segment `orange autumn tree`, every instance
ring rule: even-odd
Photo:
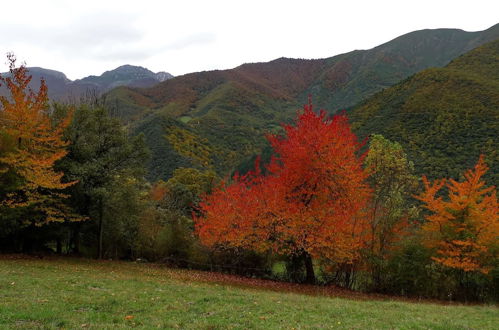
[[[306,281],[315,282],[312,258],[318,258],[339,264],[352,263],[359,257],[358,253],[363,246],[366,224],[364,212],[371,192],[365,182],[367,174],[362,168],[363,157],[358,155],[361,145],[351,130],[346,115],[337,115],[329,119],[325,112],[315,113],[310,103],[298,117],[295,126],[284,125],[285,137],[270,135],[268,139],[277,155],[267,167],[267,174],[263,175],[258,169],[253,173],[240,177],[236,176],[230,184],[223,185],[204,198],[199,208],[201,215],[195,217],[196,230],[203,243],[211,247],[219,245],[244,248],[263,252],[267,251],[302,259],[306,269]]]
[[[467,272],[480,272],[485,274],[490,271],[492,262],[497,258],[497,250],[499,246],[499,212],[495,187],[486,187],[482,177],[488,169],[484,161],[485,156],[481,155],[474,169],[466,171],[463,182],[458,182],[454,180],[437,180],[432,183],[423,177],[425,191],[416,197],[424,203],[424,207],[432,213],[426,217],[427,222],[423,226],[423,230],[427,235],[427,246],[436,249],[436,255],[432,259],[445,266]],[[445,185],[448,189],[448,197],[446,200],[436,195]]]
[[[38,93],[33,92],[29,85],[32,77],[28,75],[26,66],[16,67],[16,59],[14,55],[8,54],[10,76],[0,78],[0,85],[5,85],[11,97],[0,96],[0,129],[3,133],[3,141],[9,141],[11,148],[0,155],[0,173],[9,173],[17,177],[17,184],[1,203],[5,206],[16,207],[36,206],[45,216],[44,222],[60,221],[62,216],[61,212],[66,208],[60,202],[60,198],[65,196],[54,192],[74,184],[60,182],[63,174],[54,170],[54,164],[67,154],[66,147],[68,143],[63,140],[63,131],[69,124],[71,119],[69,115],[57,122],[50,116],[48,104],[47,87],[42,79]]]

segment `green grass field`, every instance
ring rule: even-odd
[[[446,305],[427,302],[420,303],[349,293],[345,291],[308,286],[302,286],[202,272],[170,269],[155,265],[79,259],[37,259],[14,256],[0,256],[0,328],[92,328],[96,329],[122,327],[163,328],[197,328],[206,329],[229,328],[253,328],[264,329],[337,328],[360,329],[372,328],[425,329],[491,329],[499,327],[499,308],[495,306],[476,306]]]

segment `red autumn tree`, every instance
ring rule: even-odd
[[[70,114],[57,123],[50,115],[48,106],[47,87],[42,79],[39,91],[35,94],[29,86],[31,79],[25,66],[16,67],[16,60],[13,54],[9,54],[10,76],[0,78],[0,85],[5,85],[10,93],[10,98],[0,95],[0,129],[3,133],[6,140],[10,141],[11,148],[0,155],[0,173],[10,173],[18,178],[18,184],[2,203],[11,207],[22,207],[35,205],[45,216],[44,222],[61,221],[65,216],[66,208],[61,201],[62,194],[54,193],[75,183],[63,183],[61,179],[64,173],[54,171],[54,164],[67,154],[66,147],[69,143],[63,140],[64,129],[69,125],[71,118]]]
[[[298,117],[295,126],[284,125],[285,137],[271,135],[268,139],[277,155],[267,167],[267,172],[265,176],[257,171],[243,177],[235,177],[232,183],[219,187],[200,204],[201,216],[195,217],[196,229],[202,241],[208,246],[225,245],[261,251],[273,251],[280,254],[302,258],[306,267],[308,283],[315,279],[311,258],[319,258],[340,264],[353,262],[364,243],[363,235],[366,223],[363,215],[370,192],[365,180],[367,175],[362,168],[362,157],[358,155],[361,145],[351,130],[346,115],[337,115],[329,119],[325,112],[315,113],[310,103]]]
[[[467,272],[473,271],[487,274],[490,269],[490,265],[497,257],[497,250],[499,246],[499,210],[494,186],[486,188],[482,177],[488,170],[482,155],[473,170],[469,170],[465,173],[463,182],[458,182],[454,180],[437,180],[433,183],[429,182],[426,177],[422,177],[426,190],[417,197],[432,214],[425,217],[427,221],[423,226],[423,230],[427,235],[427,246],[436,249],[436,255],[432,259],[445,266]],[[445,185],[448,189],[448,196],[447,201],[436,195]]]

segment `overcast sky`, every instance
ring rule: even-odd
[[[484,30],[499,22],[499,0],[452,1],[442,0],[423,0],[403,1],[367,0],[321,1],[317,0],[287,1],[271,0],[223,1],[211,0],[153,1],[149,0],[129,1],[88,0],[82,1],[63,0],[27,1],[18,0],[9,4],[3,3],[0,24],[0,55],[12,52],[29,66],[39,66],[64,72],[72,80],[92,74],[98,75],[123,64],[141,65],[155,71],[167,71],[175,75],[198,71],[232,68],[246,62],[268,61],[279,57],[312,58],[328,57],[356,49],[368,49],[411,31],[428,28],[457,28],[469,31]],[[6,71],[6,60],[4,56],[1,71]]]

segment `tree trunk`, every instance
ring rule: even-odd
[[[78,255],[80,252],[80,224],[75,224],[74,228],[73,229],[73,253]]]
[[[289,258],[286,265],[287,273],[289,277],[289,279],[293,282],[299,283],[299,282],[303,281],[302,275],[303,265],[303,261],[304,259],[302,255],[293,253]]]
[[[351,289],[354,281],[354,272],[353,265],[346,264],[342,267],[344,270],[345,277],[344,280],[343,287],[350,289]]]
[[[305,282],[309,284],[315,284],[316,280],[315,273],[314,271],[312,258],[308,252],[303,252],[303,255],[306,272],[306,277]]]
[[[98,249],[98,259],[102,259],[103,255],[103,202],[101,197],[99,200],[99,230]]]
[[[62,239],[61,237],[57,237],[56,242],[56,253],[60,255],[61,253],[62,255]]]

